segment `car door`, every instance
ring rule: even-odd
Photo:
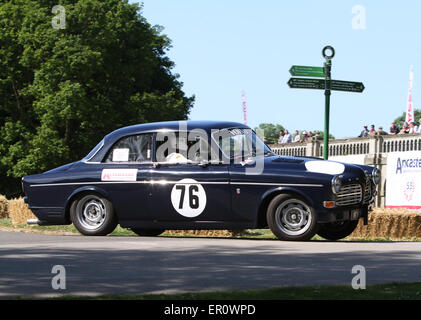
[[[116,142],[112,147],[101,164],[101,176],[102,186],[109,195],[120,221],[121,222],[147,219],[149,209],[149,191],[148,186],[150,179],[150,171],[153,166],[152,157],[153,137],[153,133],[145,133],[125,137]]]
[[[150,191],[151,195],[150,200],[151,218],[160,221],[174,222],[193,221],[207,222],[228,221],[232,221],[231,210],[231,201],[228,169],[228,165],[219,163],[211,163],[203,159],[183,159],[186,161],[179,161],[170,150],[164,151],[164,156],[155,154],[155,167],[151,169],[150,174],[151,178]],[[179,133],[174,133],[172,139],[180,139]],[[160,152],[159,142],[156,142],[155,151]],[[172,151],[179,151],[180,144]]]
[[[229,172],[230,186],[232,198],[232,214],[234,220],[252,223],[256,221],[262,197],[268,188],[268,185],[264,181],[268,178],[263,174],[264,164],[264,152],[270,150],[265,148],[264,143],[261,141],[253,130],[245,128],[228,128],[218,133],[219,137],[219,145],[223,155],[230,160]]]

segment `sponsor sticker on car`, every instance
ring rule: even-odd
[[[137,169],[103,169],[102,172],[101,177],[101,181],[136,181],[137,179]]]

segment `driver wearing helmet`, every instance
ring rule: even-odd
[[[192,161],[186,158],[188,148],[187,139],[185,138],[178,137],[178,138],[170,140],[171,146],[171,150],[178,151],[180,152],[173,152],[169,153],[165,160],[166,162],[171,163],[188,163]]]

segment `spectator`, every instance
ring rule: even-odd
[[[285,130],[285,135],[284,135],[281,143],[285,144],[287,143],[291,143],[292,141],[292,137],[288,130]]]
[[[300,140],[301,143],[303,143],[307,141],[309,137],[308,136],[307,132],[305,131],[303,131],[302,134],[302,138]]]
[[[409,125],[409,134],[413,134],[417,133],[418,129],[418,128],[415,124],[415,122],[411,122]]]
[[[400,130],[399,134],[408,134],[409,132],[409,126],[407,122],[404,122],[403,128]]]
[[[298,130],[295,130],[295,133],[293,141],[294,143],[299,142],[300,142],[301,136],[300,138],[300,134]]]
[[[376,125],[372,124],[369,132],[369,135],[375,135],[376,133],[375,126]]]
[[[281,129],[280,132],[279,139],[278,137],[278,142],[276,143],[281,144],[284,136],[284,130]]]
[[[382,126],[380,126],[377,132],[378,132],[379,135],[388,135],[388,133],[384,131]]]
[[[398,127],[393,123],[392,122],[389,132],[389,134],[396,135],[394,134],[399,134],[400,130],[399,127]]]
[[[421,135],[421,119],[419,120],[419,124],[418,128],[417,133],[420,133]]]
[[[369,130],[367,129],[367,125],[364,125],[364,129],[363,129],[358,137],[367,137],[369,133]]]

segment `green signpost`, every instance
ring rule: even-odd
[[[307,89],[315,89],[326,90],[326,83],[324,79],[300,78],[290,78],[288,84],[290,88]],[[338,91],[358,92],[362,92],[365,88],[362,82],[351,82],[345,81],[331,80],[331,90]]]
[[[318,77],[325,77],[323,67],[303,66],[299,66],[293,65],[289,70],[291,75],[294,76],[299,76]]]
[[[317,89],[325,91],[325,112],[324,135],[324,139],[323,156],[326,161],[328,158],[329,128],[330,100],[331,90],[337,91],[356,92],[361,93],[365,88],[362,82],[355,82],[336,80],[331,80],[331,61],[335,54],[334,48],[330,46],[327,46],[323,48],[322,54],[325,59],[324,67],[302,66],[293,65],[289,71],[292,76],[301,77],[315,77],[313,78],[296,78],[292,77],[288,82],[289,88],[306,89]],[[315,78],[325,78],[323,79],[313,79]],[[326,53],[330,50],[330,54]]]
[[[362,82],[351,82],[347,81],[331,80],[331,90],[340,91],[356,92],[361,93],[364,89],[365,88]]]
[[[301,78],[292,78],[288,81],[288,86],[289,84],[290,88],[311,89],[319,89],[324,90],[325,88],[325,80],[321,79]]]

